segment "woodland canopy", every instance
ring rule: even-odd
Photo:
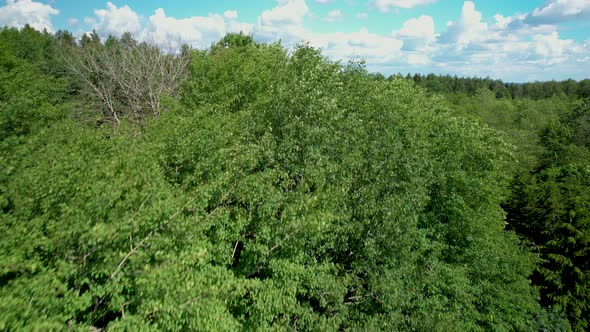
[[[206,50],[183,49],[166,52],[126,36],[101,41],[96,34],[77,40],[65,30],[52,34],[27,27],[0,31],[0,330],[206,330],[339,331],[343,330],[496,331],[583,331],[589,328],[590,274],[588,265],[590,233],[590,104],[579,89],[528,96],[483,84],[471,92],[432,88],[397,75],[387,78],[369,73],[362,63],[335,63],[304,43],[289,51],[280,44],[262,44],[243,34],[230,34]]]

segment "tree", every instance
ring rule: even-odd
[[[533,281],[541,287],[542,303],[545,307],[553,306],[564,311],[575,331],[587,330],[590,323],[587,318],[590,314],[590,268],[587,257],[590,253],[590,195],[587,187],[590,182],[589,153],[587,135],[589,107],[590,103],[586,101],[577,105],[573,110],[561,115],[560,119],[551,122],[540,134],[540,142],[547,149],[538,166],[530,175],[515,179],[511,196],[506,207],[509,225],[518,233],[528,240],[541,255],[544,261],[540,268],[534,276]]]
[[[129,117],[135,120],[143,119],[149,115],[155,116],[161,113],[161,100],[166,95],[173,95],[177,93],[180,85],[188,74],[187,68],[190,58],[190,52],[184,51],[177,54],[174,50],[164,53],[159,47],[143,43],[138,44],[131,38],[130,34],[124,34],[120,40],[109,39],[105,45],[100,44],[98,37],[95,33],[92,37],[83,37],[80,47],[66,47],[62,57],[71,71],[86,87],[90,95],[96,99],[104,110],[105,117],[120,123],[121,117]]]
[[[399,79],[375,81],[359,63],[343,67],[325,60],[319,51],[302,45],[288,57],[273,47],[261,47],[251,54],[248,48],[219,50],[214,54],[201,53],[194,59],[185,102],[191,107],[204,106],[207,111],[196,119],[179,120],[181,135],[168,135],[166,171],[170,180],[188,192],[207,192],[212,194],[208,209],[228,211],[215,227],[216,242],[225,243],[219,257],[231,257],[231,268],[239,278],[259,280],[240,301],[236,311],[245,327],[331,329],[462,329],[532,329],[533,316],[541,311],[526,277],[534,267],[534,258],[519,247],[517,237],[503,230],[503,215],[498,204],[503,194],[499,162],[507,159],[507,148],[492,130],[486,130],[475,123],[448,117],[437,99],[427,99],[422,91]],[[202,79],[230,78],[215,85],[201,85]],[[237,91],[251,91],[243,102],[233,102]],[[246,81],[262,84],[250,90]],[[221,197],[232,203],[217,205]],[[240,73],[249,73],[247,81]]]
[[[589,327],[587,318],[590,314],[590,267],[586,258],[589,254],[590,230],[590,196],[588,192],[588,184],[590,180],[590,170],[587,165],[568,165],[546,169],[532,176],[530,180],[516,185],[508,209],[508,220],[511,226],[535,246],[544,260],[541,268],[533,278],[534,283],[541,286],[542,304],[547,307],[554,306],[565,311],[574,331],[583,331]]]

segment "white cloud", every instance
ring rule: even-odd
[[[329,12],[323,20],[327,22],[334,22],[339,21],[343,19],[343,13],[339,10],[333,10]]]
[[[196,48],[206,48],[230,32],[243,32],[250,35],[254,25],[238,22],[238,12],[234,10],[226,10],[223,15],[213,14],[206,16],[196,16],[180,19],[166,15],[164,9],[158,7],[148,19],[146,23],[142,25],[140,16],[127,5],[119,8],[108,1],[106,9],[95,10],[96,17],[87,17],[83,20],[88,26],[95,30],[103,37],[110,35],[119,36],[126,32],[131,32],[137,39],[154,43],[163,47],[177,48],[182,43],[187,43]]]
[[[141,35],[141,39],[151,41],[159,45],[177,47],[180,42],[187,43],[197,48],[205,48],[210,46],[214,42],[220,39],[226,32],[225,21],[223,17],[219,15],[212,15],[205,17],[192,17],[184,19],[177,19],[166,15],[165,10],[159,7],[149,19]]]
[[[254,37],[258,40],[267,42],[281,40],[286,47],[292,47],[299,42],[309,42],[311,46],[321,48],[325,55],[335,60],[355,60],[364,59],[369,62],[382,64],[399,58],[403,42],[392,36],[381,36],[370,32],[364,28],[352,33],[335,32],[331,33],[316,33],[304,28],[302,19],[310,13],[303,0],[289,1],[278,1],[277,6],[262,13],[254,30]],[[337,10],[330,13],[328,17],[337,18],[343,15]]]
[[[325,55],[334,60],[366,60],[370,70],[378,70],[386,74],[398,72],[424,72],[446,73],[469,76],[488,76],[511,81],[518,81],[572,78],[578,79],[590,76],[590,39],[581,43],[560,37],[557,25],[549,24],[549,21],[530,23],[528,19],[533,13],[516,14],[509,17],[493,13],[480,13],[472,1],[465,1],[461,12],[455,20],[449,22],[444,30],[437,33],[435,29],[435,18],[425,15],[409,19],[399,29],[388,34],[371,32],[365,28],[349,33],[342,32],[320,33],[306,28],[305,19],[312,16],[305,0],[278,0],[275,6],[261,13],[255,24],[240,22],[236,10],[230,10],[206,16],[197,16],[181,19],[167,16],[163,9],[159,9],[142,24],[142,19],[127,6],[118,8],[111,4],[104,10],[95,12],[96,17],[87,17],[83,21],[91,27],[99,27],[103,30],[120,33],[129,30],[127,23],[137,32],[137,39],[154,42],[159,45],[177,47],[179,42],[186,42],[197,48],[207,48],[227,33],[240,31],[253,34],[255,39],[262,42],[274,42],[280,40],[289,49],[299,42],[306,41],[311,45],[322,49]],[[331,21],[343,18],[343,12],[334,9],[324,19]],[[383,11],[393,8],[396,1],[382,1]],[[423,4],[430,1],[405,1],[404,6]],[[366,19],[369,15],[365,12],[356,14],[356,19]],[[575,11],[561,11],[571,16],[580,15]],[[377,0],[371,3],[376,6]]]
[[[92,27],[100,35],[104,37],[110,35],[119,36],[126,32],[129,32],[133,34],[138,34],[141,30],[141,24],[139,15],[132,10],[129,6],[125,5],[119,8],[110,2],[107,2],[107,8],[95,10],[96,19]],[[87,20],[87,22],[91,23],[92,19]]]
[[[513,18],[511,17],[504,17],[504,16],[500,14],[497,14],[493,16],[496,21],[496,27],[504,29],[505,28],[513,21]]]
[[[332,0],[314,0],[315,3],[322,4],[328,4],[334,1]]]
[[[481,40],[486,37],[487,30],[488,28],[486,23],[482,22],[482,13],[475,10],[475,4],[470,1],[465,1],[462,10],[461,16],[457,21],[448,23],[446,32],[441,35],[440,40],[442,43],[455,44],[460,47],[462,47],[474,41]]]
[[[586,59],[590,54],[590,50],[572,40],[560,38],[557,26],[548,24],[530,25],[526,20],[529,14],[518,14],[507,17],[497,14],[493,16],[495,22],[489,25],[484,23],[481,12],[476,11],[473,2],[465,1],[460,18],[447,24],[447,28],[438,39],[428,50],[432,60],[432,71],[470,76],[474,75],[501,78],[507,81],[521,81],[573,78],[579,79],[590,75],[590,71],[577,62],[580,59]]]
[[[402,8],[406,9],[429,4],[436,2],[436,0],[374,0],[372,3],[374,7],[383,12],[388,12],[392,8]]]
[[[263,12],[259,19],[259,24],[269,26],[280,26],[297,25],[301,24],[306,14],[308,14],[309,10],[304,0],[279,0],[277,6],[270,10],[267,10]]]
[[[567,50],[575,46],[573,40],[564,40],[560,39],[557,31],[555,31],[550,34],[542,35],[537,35],[533,36],[533,42],[531,43],[531,47],[534,55],[536,55],[544,59],[550,61],[545,61],[546,64],[564,61],[564,56]]]
[[[7,0],[6,6],[0,7],[0,26],[7,26],[21,28],[27,24],[36,29],[41,31],[46,28],[49,32],[53,30],[51,19],[51,16],[59,14],[59,11],[50,5],[42,4],[44,3],[28,0]]]
[[[358,32],[348,33],[343,33],[339,32],[335,33],[318,34],[310,33],[307,35],[305,40],[309,41],[312,46],[321,48],[328,57],[337,60],[358,60],[363,59],[370,63],[377,64],[382,64],[394,61],[400,57],[400,52],[403,42],[393,37],[383,36],[369,32],[366,28],[362,28]]]
[[[557,30],[559,28],[557,26],[548,24],[530,25],[526,21],[528,14],[516,14],[512,16],[505,17],[499,14],[495,14],[494,18],[496,22],[490,28],[491,30],[505,34],[513,34],[522,36],[543,33],[550,33]]]
[[[224,17],[227,19],[232,20],[236,20],[238,17],[238,12],[234,10],[228,10],[224,12]]]
[[[236,21],[238,20],[226,20],[226,32],[224,33],[236,33],[241,32],[245,34],[252,34],[254,30],[254,24],[247,23]]]
[[[403,49],[409,51],[417,50],[426,47],[436,39],[434,20],[429,16],[423,15],[418,18],[413,18],[405,22],[400,30],[394,33],[394,35],[404,41]]]
[[[586,0],[549,0],[541,7],[536,8],[526,19],[526,22],[530,24],[549,24],[584,19],[590,19],[590,1]]]
[[[279,0],[276,6],[270,10],[266,10],[258,17],[258,21],[254,29],[254,33],[258,40],[265,42],[271,42],[281,40],[287,46],[293,46],[298,42],[307,38],[303,37],[309,33],[303,27],[303,20],[309,13],[309,9],[304,0]]]
[[[422,66],[426,65],[431,64],[431,60],[426,54],[422,53],[409,53],[407,56],[407,63],[410,65]]]

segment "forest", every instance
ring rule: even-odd
[[[78,40],[68,31],[42,32],[28,27],[0,28],[0,330],[5,331],[188,331],[588,331],[590,321],[590,80],[515,84],[491,79],[412,74],[385,76],[369,72],[363,62],[333,62],[304,42],[291,50],[278,43],[258,43],[249,35],[229,34],[206,50],[159,48],[136,40],[129,34],[102,40],[95,32]]]

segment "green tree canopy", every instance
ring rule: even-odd
[[[327,60],[320,51],[303,44],[289,51],[278,44],[256,44],[249,35],[230,35],[208,50],[191,53],[190,74],[177,98],[173,95],[161,98],[169,112],[130,123],[123,118],[119,126],[88,126],[73,116],[72,105],[54,98],[51,89],[65,90],[68,84],[56,85],[62,78],[45,72],[35,61],[8,49],[12,57],[0,58],[2,74],[11,79],[0,81],[1,101],[13,109],[12,113],[2,112],[2,135],[20,143],[3,145],[0,173],[0,232],[10,235],[0,239],[0,330],[52,330],[102,328],[112,330],[362,330],[509,330],[566,329],[565,323],[540,307],[537,290],[528,279],[539,262],[506,227],[500,204],[507,194],[506,164],[512,162],[511,148],[498,132],[476,121],[452,115],[440,97],[433,97],[403,78],[382,79],[368,73],[362,62],[343,64]],[[16,91],[38,73],[45,73],[38,80],[39,103],[17,104],[3,91]],[[89,36],[77,47],[115,50],[112,55],[124,55],[125,46],[134,47],[128,37],[104,41]],[[26,32],[5,29],[1,36],[25,36]],[[577,168],[566,176],[580,177],[584,171]],[[66,34],[60,34],[61,43],[69,43]],[[21,123],[9,120],[14,112]],[[580,217],[585,204],[578,201]]]

